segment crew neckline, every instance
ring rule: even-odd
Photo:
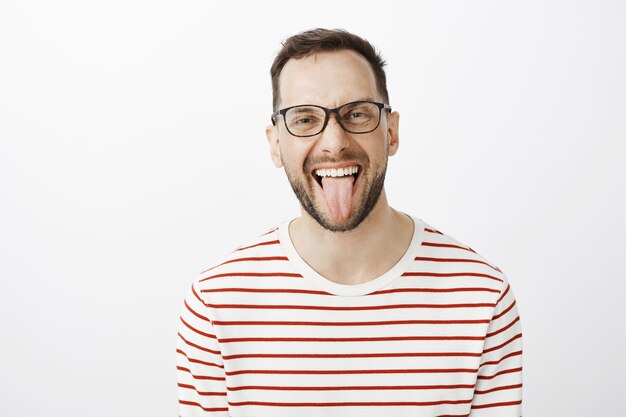
[[[297,252],[289,234],[289,224],[298,217],[296,217],[284,222],[279,225],[278,232],[280,244],[290,262],[296,270],[299,273],[314,286],[324,291],[334,295],[343,296],[359,296],[366,295],[385,287],[401,276],[410,262],[413,261],[418,251],[422,245],[425,229],[424,222],[419,218],[407,214],[408,217],[412,219],[414,227],[411,241],[406,251],[399,261],[387,271],[381,275],[367,282],[359,284],[343,284],[337,283],[326,278],[313,269]]]

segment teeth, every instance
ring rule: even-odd
[[[332,168],[333,169],[317,169],[315,172],[317,176],[324,177],[339,177],[356,174],[358,171],[358,166],[351,166],[353,167],[348,167],[336,169]]]

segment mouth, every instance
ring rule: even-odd
[[[328,211],[335,221],[343,221],[347,220],[353,211],[353,198],[356,192],[361,174],[363,170],[361,166],[355,164],[341,167],[325,168],[318,168],[313,170],[312,175],[320,187],[321,193],[325,201]]]
[[[349,166],[338,168],[325,168],[315,169],[311,174],[320,187],[323,189],[323,178],[328,177],[338,178],[348,176],[352,176],[354,180],[353,183],[355,185],[362,171],[361,167],[358,165]]]

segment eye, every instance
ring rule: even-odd
[[[317,122],[317,120],[315,117],[305,116],[300,116],[295,118],[292,122],[294,124],[305,125],[309,124],[313,124]]]
[[[320,114],[319,109],[308,107],[303,106],[301,107],[295,107],[289,110],[286,114],[286,120],[289,126],[300,128],[307,128],[319,124],[323,122],[324,113]]]
[[[359,102],[355,103],[351,103],[345,106],[342,112],[342,120],[347,123],[356,124],[360,124],[369,122],[372,118],[374,114],[374,110],[371,103],[365,102]]]
[[[348,116],[348,118],[353,119],[365,118],[369,116],[366,113],[357,111],[352,111]]]

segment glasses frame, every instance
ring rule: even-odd
[[[391,110],[391,106],[387,104],[383,103],[366,100],[359,100],[347,103],[346,103],[338,107],[330,109],[322,106],[309,104],[297,105],[278,110],[271,115],[271,120],[273,125],[276,125],[276,116],[281,115],[286,129],[292,136],[299,137],[310,137],[315,136],[323,132],[327,126],[331,113],[335,113],[337,121],[343,130],[352,134],[365,134],[370,133],[378,128],[381,118],[382,110]],[[370,130],[363,132],[354,132],[349,130],[341,123],[340,110],[346,106],[352,105],[358,103],[370,103],[376,105],[379,111],[378,118],[378,124]],[[286,112],[297,107],[315,107],[321,109],[325,112],[325,118],[321,130],[317,133],[305,135],[298,135],[291,132],[288,127],[285,116]]]

